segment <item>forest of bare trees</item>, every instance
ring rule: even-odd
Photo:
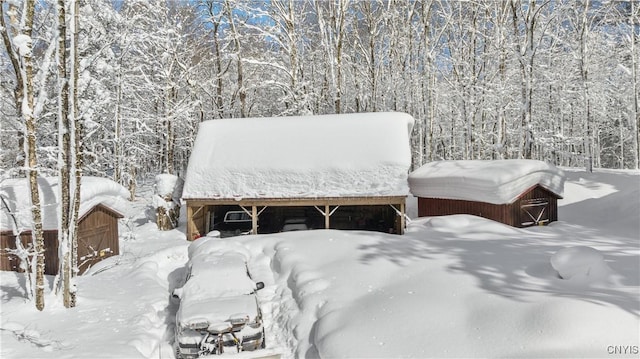
[[[275,0],[268,1],[226,0],[177,1],[173,0],[79,1],[77,40],[77,102],[71,114],[60,114],[59,94],[69,83],[56,80],[56,59],[71,62],[73,54],[56,54],[52,45],[59,41],[54,0],[35,1],[32,25],[26,24],[25,0],[2,0],[4,46],[0,47],[0,127],[2,178],[23,176],[27,168],[42,175],[59,173],[59,116],[68,116],[77,126],[83,173],[110,177],[135,191],[136,179],[162,171],[182,175],[199,122],[208,119],[380,111],[405,111],[417,119],[412,139],[414,165],[441,159],[533,158],[551,161],[561,166],[584,166],[590,158],[594,167],[638,168],[640,6],[637,1],[483,0],[461,1],[433,0],[414,1],[390,0],[347,1]],[[23,32],[28,30],[32,51],[25,63],[16,62],[12,55]],[[35,142],[33,158],[25,154],[28,140]],[[21,75],[32,66],[31,87]],[[24,101],[34,101],[28,114],[24,110]]]

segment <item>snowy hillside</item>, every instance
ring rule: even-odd
[[[595,173],[567,169],[564,199],[559,202],[559,221],[548,226],[517,229],[476,217],[460,215],[413,220],[404,236],[367,232],[318,230],[222,239],[236,242],[251,254],[249,266],[255,280],[266,282],[266,288],[257,293],[265,316],[267,348],[261,354],[281,353],[283,358],[302,357],[598,357],[626,353],[623,357],[637,357],[640,338],[640,172],[602,171]],[[43,313],[24,300],[24,276],[11,272],[0,272],[1,288],[0,358],[171,358],[176,305],[170,301],[170,292],[183,279],[188,246],[182,229],[160,233],[144,213],[152,194],[147,190],[137,202],[140,213],[121,228],[121,237],[136,237],[121,241],[122,255],[108,259],[78,280],[79,294],[77,308],[65,309],[52,294]]]

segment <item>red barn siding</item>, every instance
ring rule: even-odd
[[[19,261],[17,257],[10,255],[6,252],[6,249],[15,249],[16,247],[15,236],[10,232],[2,232],[0,235],[0,270],[7,271],[16,271],[20,272],[19,267]],[[45,274],[55,275],[58,270],[58,261],[57,250],[58,246],[57,239],[57,231],[44,231],[45,257]],[[32,243],[31,232],[26,232],[21,235],[22,246],[25,248]]]
[[[522,206],[532,200],[537,199],[542,199],[548,203],[545,209],[544,216],[549,219],[547,223],[558,220],[557,202],[558,196],[540,186],[535,186],[526,191],[513,202],[509,204],[494,204],[483,202],[460,200],[418,197],[418,213],[419,217],[461,214],[469,214],[489,219],[510,225],[516,227],[523,227],[528,226],[522,224],[528,219],[528,215],[522,210]]]
[[[103,259],[119,254],[118,224],[117,222],[121,215],[99,204],[81,218],[78,227],[78,260],[79,274],[83,273],[91,266]],[[59,266],[58,255],[58,234],[57,230],[44,231],[45,257],[45,275],[57,275]],[[3,231],[0,236],[0,270],[11,271],[19,271],[18,260],[15,256],[7,254],[5,249],[15,249],[15,237],[11,231]],[[31,242],[31,232],[24,232],[21,237],[23,246],[28,246]]]

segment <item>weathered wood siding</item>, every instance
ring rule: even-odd
[[[118,223],[118,219],[120,216],[107,208],[99,205],[95,207],[81,219],[78,228],[78,246],[77,253],[79,273],[81,274],[96,263],[111,256],[119,254]]]
[[[119,214],[101,205],[97,205],[80,220],[78,230],[78,260],[79,274],[83,273],[91,266],[103,259],[119,254],[118,223]],[[58,252],[58,235],[57,230],[44,231],[45,247],[45,275],[56,275],[59,269]],[[15,256],[7,254],[6,248],[15,249],[15,237],[11,231],[3,231],[0,235],[0,269],[8,271],[19,271],[18,260]],[[27,247],[31,242],[31,232],[25,232],[21,236],[23,246]]]
[[[548,201],[545,218],[547,218],[549,222],[558,221],[558,213],[557,200],[560,197],[540,186],[536,186],[531,189],[523,193],[513,204],[512,209],[514,218],[518,218],[518,223],[522,223],[527,219],[525,214],[521,209],[527,200],[542,199]]]
[[[418,198],[418,214],[420,217],[462,214],[469,214],[489,219],[510,225],[516,227],[524,227],[528,225],[522,225],[527,219],[527,214],[523,212],[522,207],[528,201],[536,199],[543,199],[548,203],[543,214],[546,223],[552,222],[558,220],[557,200],[560,197],[539,186],[535,186],[526,191],[513,202],[509,204],[494,204],[483,202],[435,198]]]
[[[7,271],[13,271],[22,272],[19,268],[19,261],[17,257],[8,254],[6,249],[16,249],[15,236],[9,231],[0,233],[0,270]],[[44,231],[45,257],[45,274],[52,275],[57,274],[58,268],[58,261],[57,250],[58,246],[57,241],[57,231]],[[21,235],[22,246],[26,248],[32,243],[31,232],[26,232]]]

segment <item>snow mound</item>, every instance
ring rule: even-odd
[[[236,242],[223,241],[216,237],[212,236],[206,236],[195,240],[189,245],[188,252],[188,256],[191,261],[196,255],[228,255],[226,254],[235,255],[241,255],[245,261],[251,258],[251,253],[246,247]]]
[[[437,161],[426,164],[409,175],[409,184],[411,193],[418,197],[451,199],[458,200],[477,201],[495,204],[506,204],[511,203],[524,192],[535,185],[539,185],[560,197],[563,195],[565,178],[564,172],[553,165],[542,161],[532,160],[463,160],[461,161]]]
[[[408,195],[407,175],[411,162],[409,134],[413,119],[409,114],[385,112],[313,116],[209,120],[200,124],[187,170],[183,198],[187,199],[210,198],[267,198],[361,196]]]
[[[562,279],[569,280],[578,283],[587,284],[599,282],[608,281],[614,273],[612,269],[605,263],[603,254],[594,248],[586,246],[576,246],[563,249],[555,253],[550,260],[552,266],[558,273]]]
[[[486,238],[487,233],[497,234],[511,236],[516,236],[521,235],[519,229],[491,220],[473,215],[461,214],[455,215],[425,217],[422,219],[412,221],[411,227],[415,226],[426,227],[427,229],[445,233],[453,233],[460,234],[464,233],[477,235],[481,238]]]

